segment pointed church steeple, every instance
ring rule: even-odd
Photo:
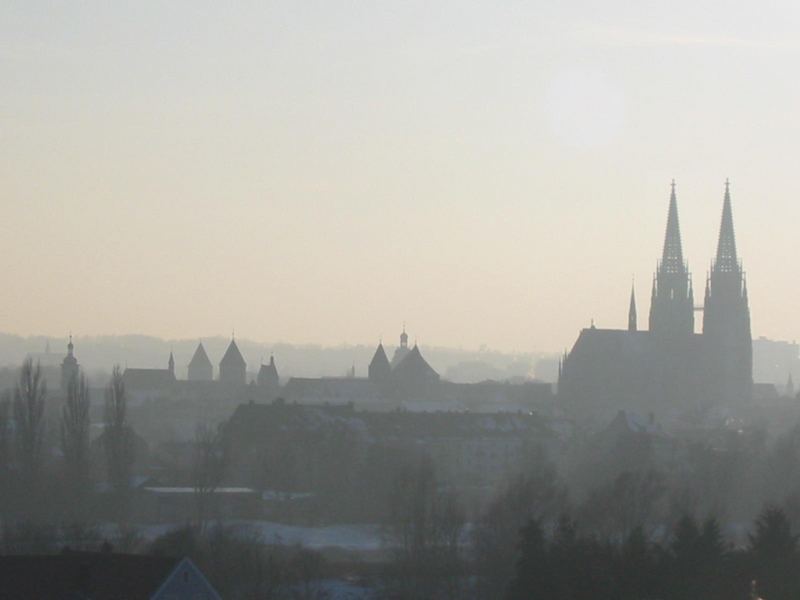
[[[168,361],[168,370],[174,379],[175,375],[175,363],[173,353],[171,350]]]
[[[730,184],[726,179],[722,211],[716,255],[708,276],[703,318],[703,334],[711,353],[710,374],[717,382],[720,397],[713,400],[729,400],[748,401],[752,393],[752,343],[747,285],[737,253],[731,203]]]
[[[683,256],[678,213],[675,181],[672,180],[668,212],[662,256],[657,268],[654,279],[649,319],[649,330],[663,337],[683,336],[694,333],[693,297],[689,270]]]
[[[629,308],[628,319],[628,330],[632,332],[636,332],[638,328],[637,321],[637,313],[635,295],[635,288],[633,283],[631,289]]]
[[[730,195],[730,183],[726,179],[722,214],[718,240],[717,251],[714,266],[715,269],[721,272],[736,272],[740,267],[737,256]]]
[[[675,187],[674,178],[671,183],[671,190],[664,244],[663,249],[661,263],[661,268],[670,273],[680,273],[685,267],[683,257]]]

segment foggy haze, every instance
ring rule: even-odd
[[[797,259],[800,6],[790,3],[479,2],[178,2],[7,2],[0,6],[0,586],[3,600],[531,600],[797,600],[800,596],[800,365]]]

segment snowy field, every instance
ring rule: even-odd
[[[369,524],[349,524],[314,527],[295,526],[267,521],[247,520],[231,520],[224,523],[225,527],[243,536],[251,536],[267,544],[300,545],[313,549],[336,548],[349,551],[372,552],[386,548],[381,532],[380,526]],[[137,532],[145,541],[151,541],[171,531],[185,527],[181,522],[172,524],[146,525],[135,528]],[[119,533],[115,525],[106,525],[102,529],[109,538],[116,538]]]

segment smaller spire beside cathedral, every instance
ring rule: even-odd
[[[638,330],[637,317],[637,312],[635,296],[635,286],[632,282],[631,290],[629,306],[628,323],[628,331],[634,332]]]

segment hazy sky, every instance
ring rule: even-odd
[[[366,1],[206,2],[6,2],[0,6],[0,330],[17,333],[80,334],[140,332],[168,337],[197,337],[230,332],[256,340],[331,343],[394,340],[404,319],[420,343],[515,350],[557,350],[569,345],[592,317],[600,327],[625,326],[631,277],[635,275],[642,326],[646,323],[651,276],[662,244],[670,178],[676,177],[684,248],[699,291],[715,247],[725,177],[731,177],[738,246],[748,274],[754,335],[800,339],[798,232],[800,225],[800,5],[794,2],[574,2]]]

